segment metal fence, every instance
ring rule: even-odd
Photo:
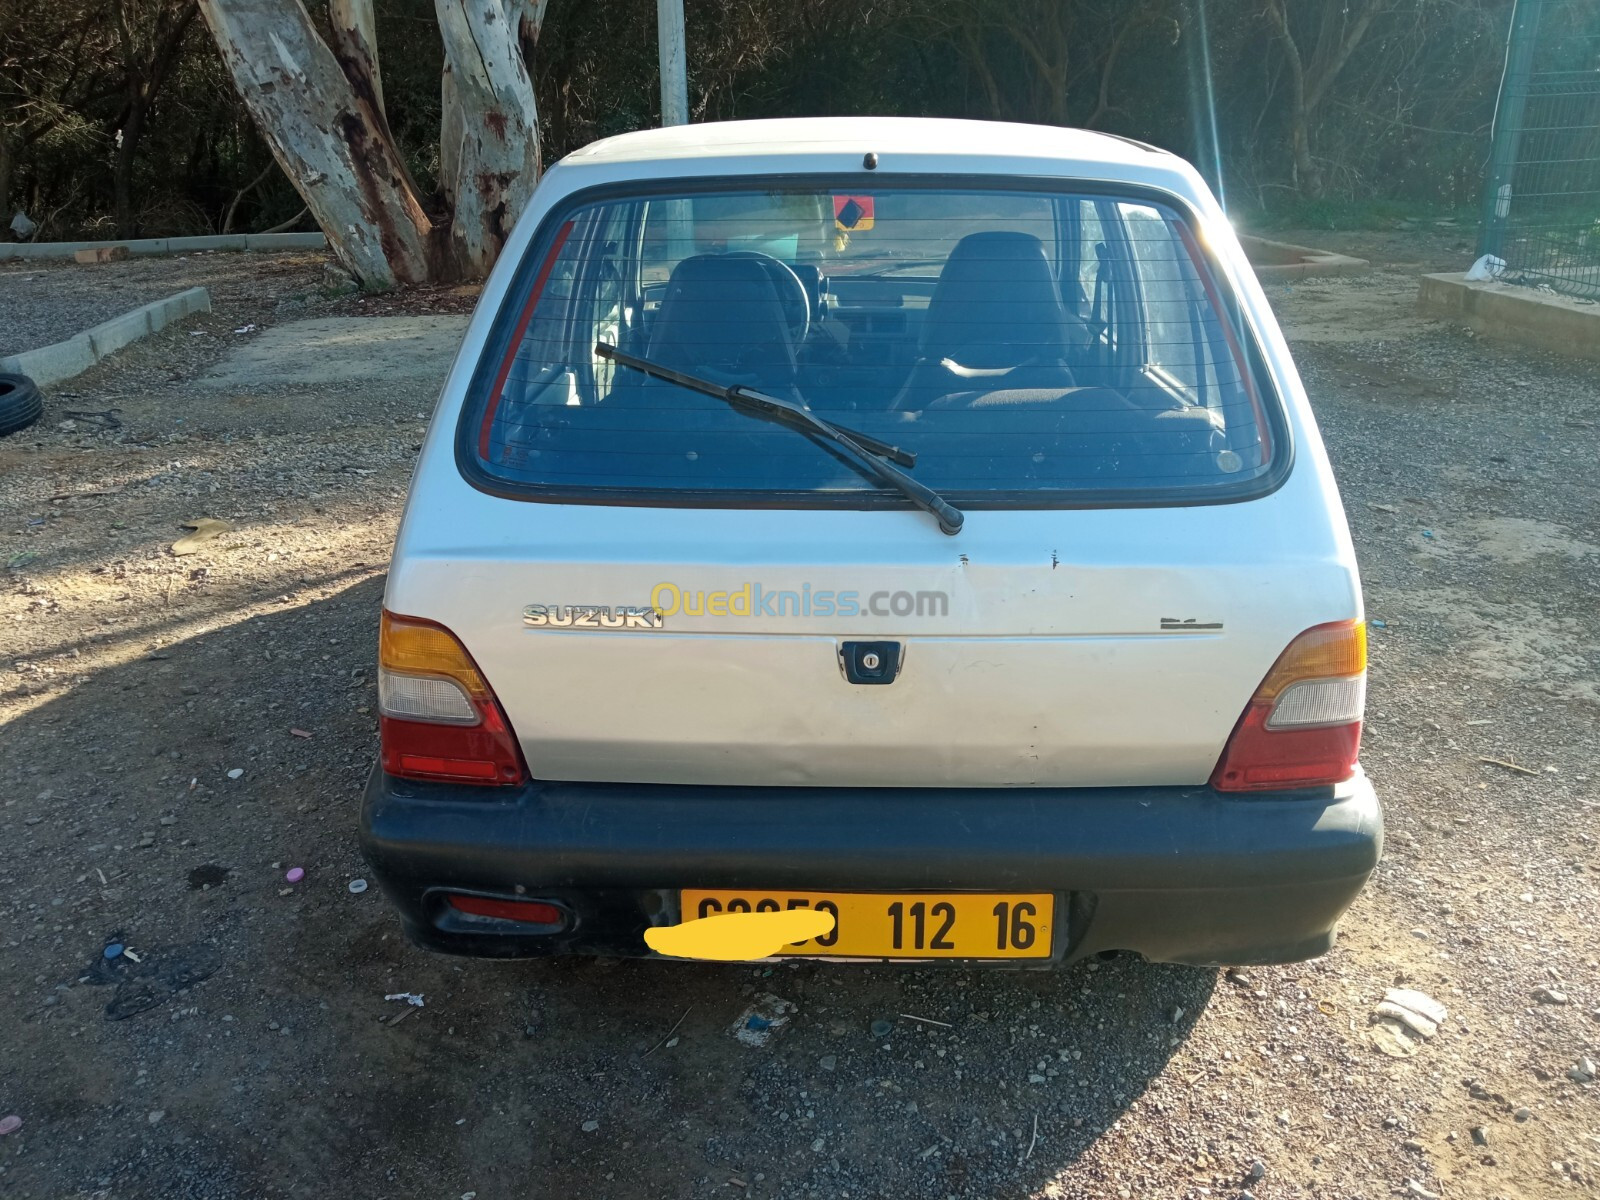
[[[1481,253],[1497,255],[1507,263],[1501,278],[1586,298],[1600,298],[1600,0],[1517,0],[1512,20],[1484,199]]]

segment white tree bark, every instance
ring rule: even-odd
[[[376,28],[372,0],[327,0],[332,32],[332,49],[358,92],[364,82],[377,112],[385,112],[380,70],[378,63]]]
[[[436,0],[436,11],[445,48],[446,65],[442,84],[441,181],[452,211],[451,243],[456,260],[464,275],[483,275],[494,261],[533,190],[540,172],[537,111],[523,46],[535,43],[545,7],[545,0]]]
[[[441,264],[434,241],[432,222],[420,203],[379,106],[375,55],[369,40],[370,83],[349,77],[336,56],[318,34],[300,0],[199,0],[200,7],[245,103],[277,159],[310,208],[339,259],[367,287],[421,283],[437,277]]]

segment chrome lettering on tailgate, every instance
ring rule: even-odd
[[[563,629],[664,629],[664,616],[658,609],[647,606],[565,605],[528,605],[523,610],[523,623],[529,627]]]

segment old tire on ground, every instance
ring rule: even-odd
[[[31,379],[25,375],[0,373],[0,436],[4,436],[28,427],[38,420],[42,413],[43,403],[40,391]]]

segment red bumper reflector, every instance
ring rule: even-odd
[[[401,753],[398,757],[398,770],[391,773],[409,777],[479,780],[493,781],[497,778],[498,768],[494,762],[407,754]]]
[[[532,924],[549,925],[565,923],[562,910],[551,904],[534,901],[518,901],[463,895],[452,895],[448,897],[449,905],[458,911],[473,915]]]
[[[1350,779],[1358,759],[1362,725],[1359,721],[1334,726],[1276,730],[1265,728],[1270,705],[1251,704],[1230,739],[1210,781],[1217,790],[1230,792],[1284,789],[1330,785]]]

